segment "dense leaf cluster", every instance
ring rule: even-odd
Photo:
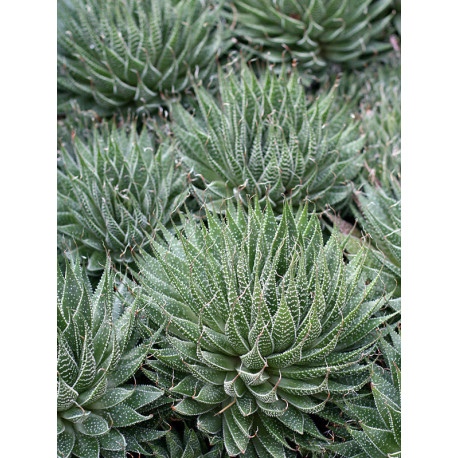
[[[254,72],[243,66],[240,78],[231,73],[220,77],[219,84],[220,97],[216,100],[201,88],[196,91],[198,103],[197,113],[194,117],[180,105],[172,106],[172,113],[175,123],[172,128],[177,140],[179,152],[196,177],[195,194],[200,201],[209,200],[213,206],[217,206],[228,197],[240,196],[246,205],[249,197],[258,196],[261,204],[269,200],[277,213],[285,197],[296,207],[306,199],[316,202],[321,208],[340,204],[352,191],[350,180],[356,177],[362,165],[361,151],[364,144],[364,137],[359,130],[359,125],[351,116],[348,105],[337,108],[333,105],[335,88],[310,101],[297,73],[287,76],[284,72],[279,78],[267,70],[261,79],[255,77]]]
[[[207,3],[196,0],[169,0],[153,1],[135,0],[102,2],[95,0],[60,0],[59,7],[61,11],[59,27],[58,86],[63,94],[67,92],[77,96],[83,104],[96,107],[99,111],[107,113],[128,105],[144,110],[159,106],[168,98],[178,97],[190,86],[191,74],[204,80],[210,77],[215,65],[215,56],[220,50],[222,39],[219,31],[217,10]],[[65,109],[66,99],[64,95],[61,109]]]
[[[311,69],[315,72],[333,63],[345,66],[356,67],[361,66],[371,57],[393,49],[389,39],[390,25],[393,13],[393,0],[306,0],[302,1],[290,0],[233,0],[236,8],[235,21],[235,35],[239,38],[242,48],[247,49],[253,54],[273,63],[296,61],[303,69]]]
[[[84,141],[77,135],[71,145],[62,145],[60,152],[61,166],[58,171],[58,234],[62,236],[61,246],[68,251],[78,250],[80,254],[89,257],[88,269],[92,272],[103,270],[107,251],[118,266],[131,263],[133,253],[147,244],[157,225],[169,222],[176,208],[181,206],[187,195],[187,184],[185,175],[181,170],[169,145],[163,142],[159,144],[144,128],[138,135],[134,124],[120,128],[107,124],[94,128],[88,140]]]
[[[253,457],[381,457],[401,455],[401,203],[400,124],[400,2],[391,0],[109,0],[58,0],[58,96],[57,226],[58,238],[57,317],[57,455],[61,458],[124,458],[130,456],[176,458],[242,456]]]
[[[166,245],[154,241],[154,256],[144,255],[139,263],[142,296],[148,316],[158,325],[167,319],[167,341],[151,354],[156,358],[146,365],[156,371],[168,371],[175,384],[171,391],[185,397],[173,408],[180,414],[197,416],[198,427],[211,435],[223,435],[227,452],[232,456],[242,453],[282,456],[290,450],[300,447],[314,451],[320,448],[319,440],[326,440],[313,424],[308,414],[317,413],[344,394],[362,388],[369,380],[369,365],[365,358],[379,337],[371,332],[388,319],[386,315],[377,313],[386,305],[387,297],[371,294],[379,277],[368,283],[363,270],[365,252],[363,248],[350,264],[345,264],[337,238],[333,235],[325,245],[316,214],[309,216],[306,207],[294,217],[288,205],[284,206],[281,220],[276,220],[269,204],[262,214],[257,201],[254,208],[249,207],[247,217],[241,206],[237,212],[229,207],[224,221],[207,212],[207,226],[188,220],[177,237],[170,236]]]
[[[67,262],[65,276],[58,268],[57,283],[58,291],[57,314],[58,354],[57,367],[57,448],[59,456],[98,457],[124,457],[127,451],[141,451],[140,442],[157,439],[163,432],[150,430],[146,434],[132,426],[149,419],[152,415],[139,413],[148,406],[150,410],[163,392],[152,385],[139,385],[128,383],[147,356],[148,346],[139,342],[139,337],[134,327],[135,314],[138,307],[138,298],[127,302],[128,296],[114,294],[114,274],[107,268],[94,292],[80,265]]]

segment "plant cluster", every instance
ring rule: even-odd
[[[63,110],[68,99],[66,92],[77,96],[87,106],[95,106],[101,112],[111,112],[128,104],[143,110],[158,106],[168,98],[178,97],[190,87],[191,75],[207,80],[215,67],[215,56],[223,46],[221,33],[218,27],[217,9],[208,2],[196,0],[167,0],[155,1],[135,0],[102,2],[95,0],[60,0],[59,7],[61,11],[59,25],[58,88],[62,93]]]
[[[234,456],[246,452],[279,456],[297,448],[313,451],[320,448],[320,441],[325,439],[310,419],[309,414],[317,414],[329,403],[335,402],[342,394],[362,388],[369,380],[369,364],[364,358],[378,338],[371,332],[388,318],[377,313],[386,305],[387,297],[373,297],[372,293],[378,277],[368,284],[363,274],[364,248],[350,264],[345,265],[337,238],[333,236],[324,245],[317,216],[305,207],[294,217],[288,204],[284,206],[281,221],[276,219],[269,204],[263,213],[256,201],[255,208],[249,207],[247,217],[241,205],[236,213],[228,207],[225,221],[207,213],[208,228],[202,223],[187,221],[182,231],[165,245],[154,242],[154,257],[145,254],[139,264],[143,298],[148,316],[158,326],[166,317],[168,321],[166,342],[151,354],[158,360],[148,366],[158,371],[169,371],[177,384],[170,390],[184,397],[173,409],[180,414],[196,416],[199,428],[211,435],[222,435],[229,455]]]
[[[196,90],[198,106],[194,117],[180,105],[172,105],[172,114],[175,122],[172,126],[180,155],[196,177],[194,188],[195,194],[200,201],[209,200],[216,206],[229,197],[240,196],[246,207],[249,197],[259,196],[261,203],[268,200],[275,209],[280,208],[285,197],[296,206],[306,199],[316,202],[319,207],[336,206],[349,196],[352,190],[350,180],[355,178],[363,164],[361,152],[364,144],[364,137],[359,130],[359,124],[352,119],[349,107],[345,104],[337,108],[333,105],[335,86],[329,91],[309,101],[300,78],[295,71],[289,76],[284,73],[278,77],[267,70],[260,79],[244,65],[239,78],[233,74],[220,75],[219,97],[217,101],[201,88]]]
[[[61,237],[61,247],[71,251],[75,249],[89,258],[88,270],[92,272],[102,270],[105,264],[106,252],[110,255],[113,262],[119,266],[131,263],[133,253],[147,244],[157,225],[169,223],[176,208],[181,206],[188,193],[186,177],[176,162],[173,152],[167,143],[156,141],[145,128],[138,135],[135,124],[119,127],[114,124],[103,123],[92,130],[84,142],[76,132],[70,146],[63,143],[60,152],[61,166],[58,170],[58,233]]]
[[[114,458],[158,456],[166,458],[269,457],[381,457],[401,455],[401,193],[400,140],[400,2],[389,0],[232,0],[58,0],[57,283],[57,453],[60,458]]]
[[[390,24],[395,13],[393,0],[306,0],[302,1],[288,0],[234,0],[235,9],[234,16],[235,25],[234,32],[239,39],[242,48],[273,63],[296,61],[303,69],[310,69],[316,72],[332,64],[354,68],[362,66],[366,61],[375,55],[379,55],[393,49],[388,36],[393,33]]]
[[[90,282],[78,262],[74,264],[67,261],[65,275],[58,267],[57,284],[58,293],[57,314],[58,357],[57,362],[57,450],[59,456],[99,457],[125,456],[126,451],[137,451],[142,441],[157,439],[162,433],[150,429],[144,432],[132,426],[151,418],[150,411],[164,392],[151,385],[135,385],[130,381],[145,359],[148,349],[147,343],[139,343],[139,336],[134,327],[135,315],[139,303],[138,299],[129,300],[128,295],[117,295],[114,291],[114,275],[108,268],[104,271],[96,290],[92,291]],[[147,415],[142,414],[147,409]]]

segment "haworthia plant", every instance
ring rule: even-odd
[[[194,194],[217,210],[228,197],[239,196],[247,207],[250,197],[257,196],[261,205],[269,201],[276,213],[281,212],[283,199],[288,199],[295,208],[306,199],[316,202],[319,208],[340,205],[352,192],[351,179],[357,176],[363,162],[361,152],[365,140],[345,104],[337,110],[333,105],[334,89],[314,100],[308,99],[297,73],[288,76],[285,71],[279,77],[269,70],[259,80],[246,65],[242,65],[241,75],[237,76],[234,72],[220,76],[220,100],[216,100],[203,89],[196,89],[198,104],[197,113],[193,116],[178,103],[171,108],[175,123],[171,126],[176,139],[178,153],[194,174]]]
[[[346,425],[350,440],[330,447],[334,451],[347,458],[356,458],[369,456],[374,458],[401,457],[401,343],[400,336],[390,327],[388,337],[380,340],[380,346],[386,368],[375,365],[371,380],[371,388],[372,396],[348,396],[341,405],[343,410],[349,419]]]
[[[145,128],[137,135],[135,124],[118,127],[113,123],[104,123],[101,127],[93,129],[91,135],[83,141],[76,135],[71,146],[63,144],[60,152],[62,165],[58,168],[58,229],[60,246],[67,251],[77,251],[89,259],[88,268],[90,272],[97,272],[103,269],[107,251],[118,267],[132,263],[132,252],[147,245],[158,224],[167,224],[176,208],[181,206],[188,193],[185,173],[177,163],[172,148],[163,141],[160,145]]]
[[[393,49],[390,39],[390,33],[394,32],[391,25],[393,10],[393,0],[268,0],[233,0],[235,10],[228,14],[233,17],[235,25],[234,33],[243,49],[271,63],[289,62],[295,61],[298,66],[305,70],[309,69],[315,72],[321,69],[329,69],[330,64],[349,67],[360,67],[371,57],[385,53]]]
[[[58,288],[57,313],[58,355],[57,366],[57,455],[61,458],[71,457],[88,458],[118,458],[125,457],[127,451],[142,453],[142,441],[155,440],[164,433],[152,430],[142,435],[132,426],[149,419],[155,403],[163,394],[158,387],[128,383],[146,357],[148,345],[139,343],[134,328],[135,316],[139,302],[121,288],[115,294],[115,279],[108,263],[96,290],[92,291],[89,281],[80,264],[67,261],[65,276],[58,268],[57,283]]]
[[[195,80],[208,82],[215,69],[216,58],[223,45],[219,22],[219,11],[209,1],[191,0],[176,1],[172,0],[114,0],[107,2],[92,0],[60,0],[58,6],[59,31],[58,40],[58,88],[60,92],[61,110],[65,112],[68,100],[75,96],[86,107],[93,106],[102,114],[108,114],[121,108],[130,107],[136,110],[151,110],[165,103],[167,99],[178,97],[191,87],[191,74]]]
[[[142,286],[142,301],[145,312],[156,326],[167,320],[166,341],[150,350],[154,358],[143,365],[143,372],[156,383],[170,383],[164,387],[182,398],[174,407],[176,413],[197,418],[198,429],[221,439],[228,454],[267,457],[295,456],[296,450],[322,452],[328,442],[311,417],[350,392],[356,391],[368,383],[370,366],[366,360],[378,338],[376,330],[388,317],[381,311],[390,297],[373,295],[378,278],[368,282],[363,269],[366,253],[363,248],[348,265],[344,261],[336,233],[324,245],[318,218],[304,208],[294,216],[289,205],[284,205],[281,220],[276,219],[269,202],[263,213],[257,201],[254,206],[248,205],[248,216],[239,202],[238,210],[228,203],[224,220],[208,210],[206,224],[190,219],[183,221],[183,229],[175,235],[164,233],[165,242],[153,241],[154,257],[145,253],[138,260],[138,280]]]

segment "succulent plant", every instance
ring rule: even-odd
[[[142,451],[140,441],[157,439],[162,433],[151,430],[146,434],[140,435],[136,430],[129,427],[150,418],[155,401],[162,396],[162,390],[149,385],[126,384],[139,368],[147,354],[148,345],[138,344],[138,337],[134,331],[135,314],[138,309],[138,300],[124,293],[121,286],[115,294],[115,281],[113,272],[109,268],[109,261],[96,290],[92,291],[91,285],[80,264],[67,261],[65,277],[58,267],[57,283],[58,289],[57,314],[58,352],[57,369],[57,448],[59,457],[97,458],[101,456],[108,458],[125,457],[127,451]]]
[[[151,110],[163,104],[166,99],[178,97],[191,86],[191,75],[198,80],[207,81],[214,71],[217,55],[223,45],[220,31],[218,10],[209,1],[189,0],[176,1],[116,0],[105,2],[94,0],[60,0],[58,7],[58,45],[58,86],[61,103],[60,110],[65,111],[71,98],[75,96],[84,107],[94,107],[102,114],[109,114],[121,108],[130,107],[137,110]]]
[[[104,267],[107,250],[117,266],[129,264],[132,260],[132,253],[140,247],[146,246],[157,225],[168,223],[174,210],[182,204],[188,194],[186,177],[183,171],[176,163],[172,149],[164,141],[159,145],[145,128],[137,135],[135,123],[117,128],[116,124],[104,123],[101,127],[94,128],[88,139],[83,142],[76,134],[71,147],[63,144],[60,152],[62,165],[58,168],[58,232],[63,239],[62,247],[68,251],[76,250],[89,259],[88,268],[90,272],[98,272]]]
[[[294,62],[303,69],[309,69],[314,72],[326,68],[331,64],[347,67],[360,67],[372,56],[384,53],[393,49],[389,37],[393,12],[392,0],[305,0],[301,1],[291,0],[234,0],[235,10],[232,17],[235,23],[234,34],[239,39],[241,48],[271,63]]]
[[[377,340],[376,328],[389,318],[382,309],[390,297],[372,295],[379,278],[367,283],[363,268],[365,255],[364,248],[349,264],[345,264],[336,233],[324,245],[318,219],[315,214],[308,215],[306,206],[294,216],[288,203],[284,205],[281,220],[276,219],[268,202],[263,213],[258,202],[248,207],[248,216],[239,200],[237,210],[228,202],[224,219],[207,210],[206,223],[184,218],[182,229],[175,236],[165,232],[166,242],[152,241],[155,257],[144,253],[138,259],[139,272],[137,278],[141,285],[144,312],[158,325],[167,319],[166,340],[150,351],[154,358],[144,363],[143,370],[155,383],[183,398],[174,407],[175,412],[185,416],[197,416],[198,429],[223,440],[227,454],[267,457],[295,456],[295,450],[321,452],[326,441],[311,417],[345,394],[359,389],[368,383],[370,364],[365,360]]]
[[[193,116],[178,103],[171,108],[174,121],[172,128],[179,152],[187,166],[193,171],[195,178],[193,188],[197,198],[210,204],[217,210],[228,197],[239,196],[247,207],[249,198],[257,195],[262,206],[269,200],[275,212],[280,213],[285,196],[295,208],[306,199],[314,201],[319,208],[338,205],[351,195],[352,187],[350,180],[358,175],[362,164],[361,150],[365,141],[345,104],[338,110],[332,106],[335,88],[315,100],[308,99],[297,73],[287,76],[285,69],[279,77],[268,70],[260,80],[246,65],[242,65],[240,77],[231,72],[225,75],[220,74],[220,102],[213,98],[203,89],[196,89],[198,103],[197,114]]]
[[[372,396],[349,396],[345,398],[345,402],[340,405],[350,420],[346,426],[351,440],[329,447],[341,456],[350,458],[368,456],[375,458],[401,457],[401,343],[400,336],[390,327],[388,337],[380,340],[380,346],[386,368],[375,364],[371,382],[371,388]],[[355,424],[359,422],[359,427]]]

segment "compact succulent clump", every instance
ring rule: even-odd
[[[296,72],[289,76],[284,71],[279,77],[269,70],[259,80],[246,65],[242,65],[241,76],[230,73],[220,77],[220,100],[213,99],[204,89],[196,89],[198,104],[197,113],[193,116],[180,105],[172,106],[172,113],[175,123],[171,126],[178,146],[178,154],[182,156],[185,164],[193,171],[195,178],[193,189],[198,199],[206,202],[217,210],[226,199],[237,195],[247,207],[250,197],[257,196],[261,205],[269,201],[276,213],[281,211],[284,197],[296,208],[306,199],[314,201],[319,208],[341,205],[351,194],[352,188],[350,180],[356,177],[362,165],[361,151],[364,143],[364,136],[360,134],[358,122],[353,120],[346,104],[337,109],[333,106],[334,88],[313,101],[308,99],[300,78]]]
[[[93,0],[60,0],[59,5],[59,20],[58,87],[60,94],[61,110],[65,111],[68,100],[76,97],[85,107],[92,107],[102,114],[108,114],[119,109],[128,107],[138,110],[151,110],[163,104],[168,98],[175,98],[191,87],[191,79],[207,81],[214,71],[217,56],[222,46],[221,32],[218,26],[219,12],[209,2],[197,0],[149,0],[115,0],[108,2]]]
[[[329,448],[344,457],[349,458],[363,456],[368,456],[376,458],[401,457],[401,343],[400,336],[392,328],[388,328],[388,336],[380,340],[380,346],[385,367],[374,365],[374,370],[371,381],[371,388],[372,396],[356,395],[348,396],[340,406],[348,418],[353,419],[346,423],[347,435],[347,441],[335,445]]]
[[[114,291],[115,281],[108,263],[96,290],[92,291],[89,281],[79,263],[67,262],[65,276],[58,268],[57,283],[58,289],[57,312],[58,355],[57,366],[57,449],[59,458],[75,457],[86,458],[117,458],[126,456],[126,451],[142,452],[141,441],[155,440],[163,433],[152,430],[146,433],[131,427],[149,419],[156,400],[162,396],[162,391],[154,386],[127,383],[139,368],[147,353],[148,346],[140,344],[134,328],[135,315],[139,302]]]
[[[257,202],[248,206],[248,216],[240,203],[237,210],[228,204],[224,220],[208,211],[206,224],[188,220],[183,223],[183,229],[175,236],[166,233],[167,243],[153,242],[155,257],[145,254],[138,261],[143,306],[151,321],[159,325],[166,319],[166,340],[151,351],[154,358],[144,365],[145,373],[155,380],[169,381],[170,385],[164,387],[183,399],[174,406],[174,411],[184,416],[196,416],[198,428],[209,435],[222,439],[228,454],[267,457],[295,456],[294,450],[322,452],[327,441],[311,418],[343,396],[368,384],[371,368],[366,359],[378,338],[376,328],[389,318],[382,309],[389,298],[372,294],[379,279],[368,282],[364,274],[364,249],[347,265],[335,234],[324,245],[318,218],[304,208],[295,215],[286,203],[280,220],[276,219],[269,203],[263,213]]]
[[[360,67],[371,57],[393,50],[390,41],[391,23],[393,12],[393,0],[355,0],[347,1],[337,0],[234,0],[235,10],[233,17],[235,24],[234,34],[239,40],[243,49],[271,63],[288,62],[294,61],[303,69],[311,69],[314,73],[332,64],[350,67]]]
[[[66,251],[77,251],[89,259],[88,268],[90,272],[102,271],[107,251],[117,267],[131,263],[133,251],[147,245],[158,224],[167,224],[176,208],[182,204],[188,194],[185,174],[176,162],[172,149],[165,143],[158,144],[145,128],[137,135],[135,123],[117,128],[115,124],[104,123],[101,127],[93,129],[89,140],[83,141],[76,135],[71,146],[61,145],[61,165],[58,171],[58,230],[61,248]]]

